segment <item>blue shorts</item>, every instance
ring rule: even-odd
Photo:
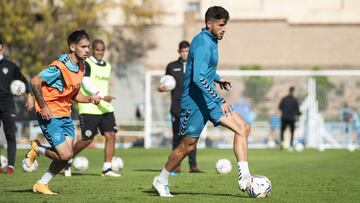
[[[45,137],[49,144],[53,147],[55,147],[65,142],[66,140],[66,136],[68,136],[74,139],[75,133],[75,128],[72,120],[70,117],[56,118],[51,118],[51,120],[44,120],[38,113],[37,115],[37,119],[39,123],[41,129]]]
[[[219,121],[224,115],[220,106],[216,105],[213,109],[209,110],[207,107],[196,109],[182,109],[181,111],[180,122],[180,136],[190,136],[196,138],[198,138],[200,135],[208,120],[209,121],[210,120],[214,125],[215,126],[219,125]]]

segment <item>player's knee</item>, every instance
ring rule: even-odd
[[[188,150],[188,154],[189,154],[195,151],[196,147],[196,145],[193,145],[189,146]]]
[[[68,161],[73,157],[73,153],[71,152],[67,152],[69,153],[59,154],[60,161]]]
[[[243,132],[244,136],[248,137],[249,136],[251,127],[250,126],[248,123],[244,123],[243,126]]]
[[[186,154],[189,154],[193,152],[196,148],[196,144],[190,144],[192,145],[187,145],[186,148]]]
[[[92,143],[93,139],[94,138],[87,138],[82,140],[85,146],[87,146]]]

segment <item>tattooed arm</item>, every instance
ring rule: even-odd
[[[35,98],[41,109],[41,114],[42,118],[46,120],[50,120],[51,118],[51,111],[47,106],[45,102],[44,98],[42,94],[41,86],[44,81],[39,75],[37,75],[31,79],[31,86],[33,90]]]

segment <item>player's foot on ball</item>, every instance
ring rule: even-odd
[[[109,168],[109,169],[106,170],[102,172],[102,176],[119,177],[121,176],[121,174],[116,173]]]
[[[191,169],[190,167],[189,173],[205,173],[205,171],[203,171],[196,167],[192,167]]]
[[[6,174],[8,174],[9,175],[14,173],[14,166],[10,166],[10,164],[7,168],[7,170]]]
[[[247,176],[249,177],[244,177],[240,180],[238,182],[239,186],[241,191],[245,192],[250,185],[250,182],[251,176]]]
[[[154,189],[156,190],[161,197],[173,197],[173,196],[170,192],[169,186],[164,184],[159,183],[158,179],[157,181],[157,175],[154,179],[152,184]]]
[[[33,186],[33,192],[35,193],[47,195],[57,195],[58,193],[53,192],[49,189],[47,184],[43,184],[37,183]]]
[[[25,157],[28,158],[25,162],[28,167],[31,167],[36,159],[38,158],[39,154],[38,155],[38,150],[39,146],[41,146],[39,141],[37,140],[32,140],[30,145],[30,149],[27,153]]]

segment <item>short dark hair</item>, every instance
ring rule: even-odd
[[[92,49],[94,49],[97,43],[98,44],[103,44],[105,47],[105,44],[103,40],[99,39],[95,39],[94,41],[93,39],[92,45]]]
[[[67,41],[69,46],[74,43],[79,43],[82,39],[86,39],[89,40],[90,38],[89,36],[84,29],[82,30],[77,30],[71,33],[68,37]]]
[[[225,23],[226,22],[228,21],[230,17],[228,12],[227,10],[220,6],[215,6],[208,8],[208,9],[205,14],[205,23],[209,22],[207,21],[216,20],[225,19]]]
[[[187,48],[191,45],[190,44],[188,41],[184,40],[180,42],[178,46],[179,50],[186,48]]]

